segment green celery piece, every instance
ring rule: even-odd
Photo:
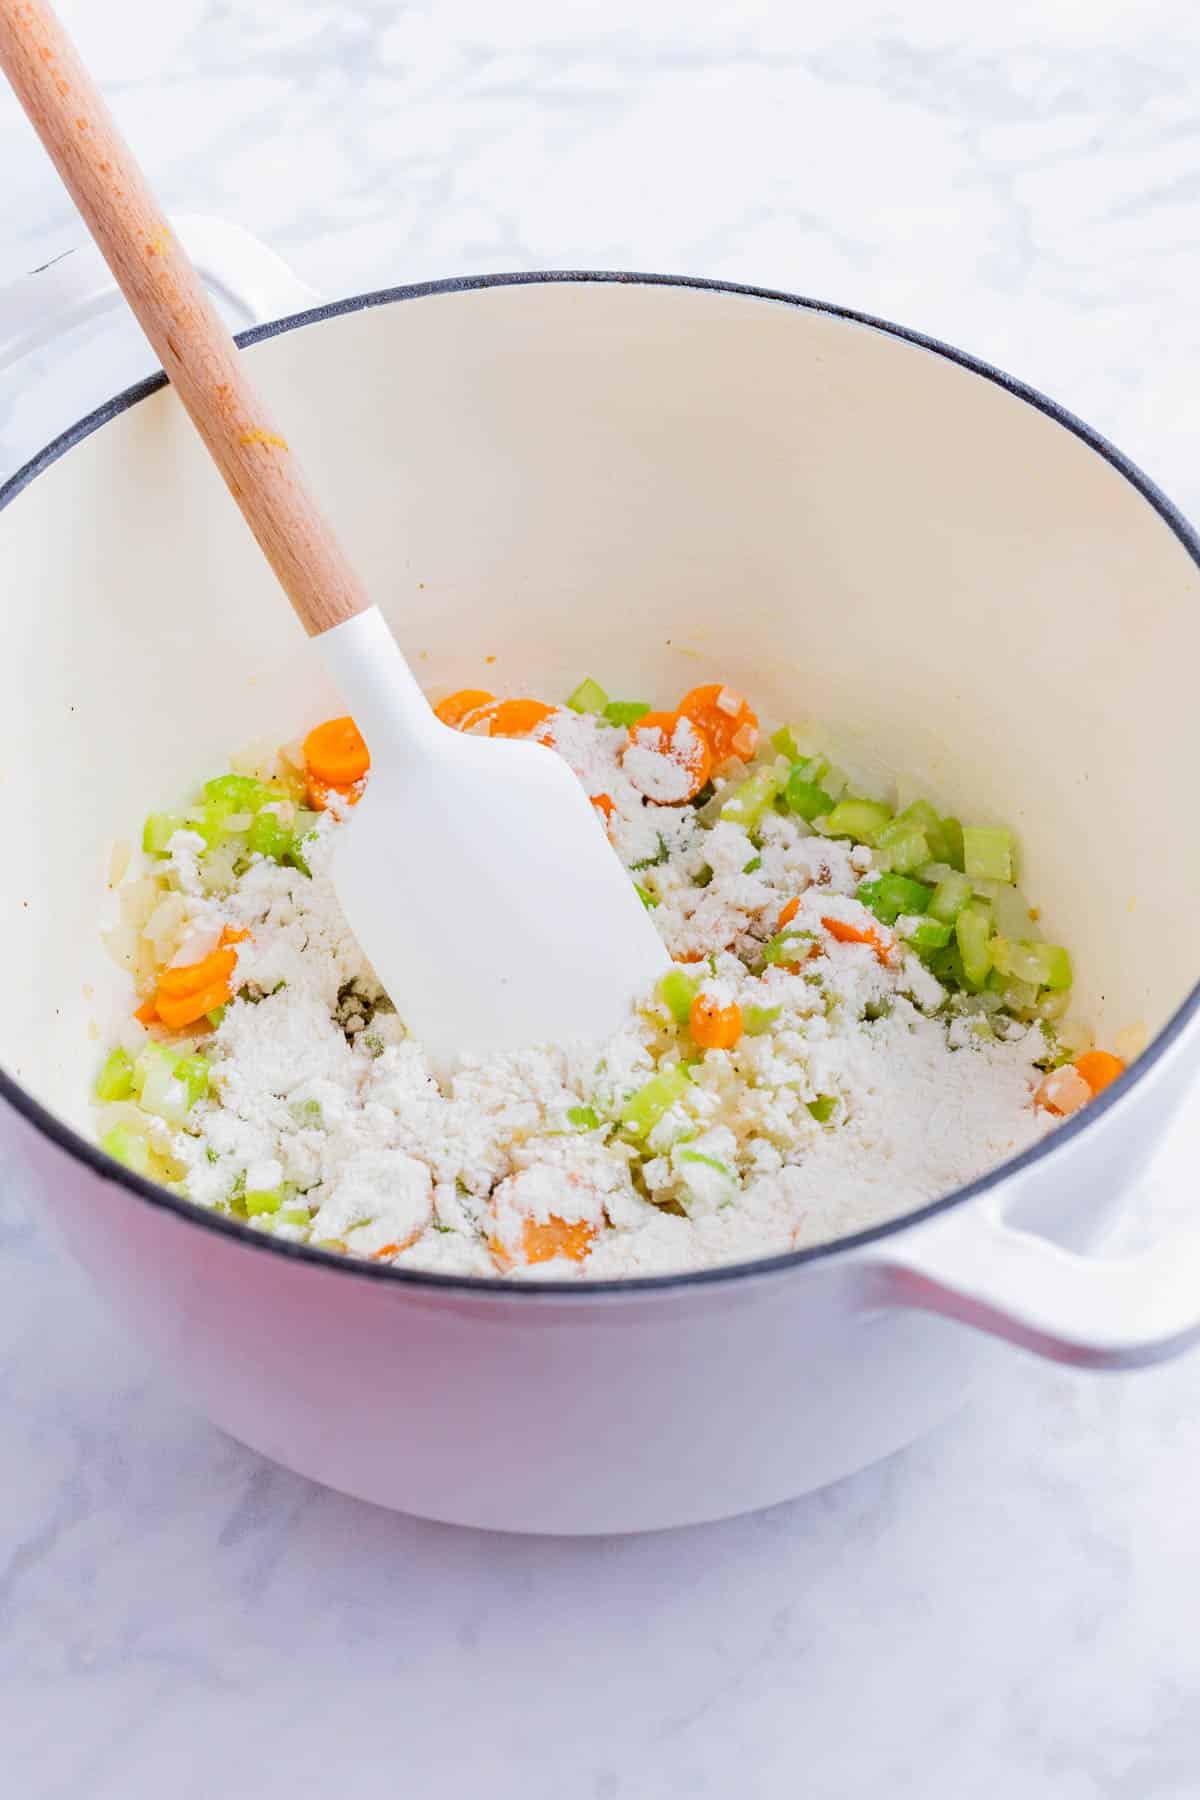
[[[620,1122],[632,1135],[644,1137],[689,1090],[690,1083],[687,1071],[678,1066],[658,1072],[624,1102],[620,1115]]]
[[[274,810],[259,810],[254,816],[247,835],[248,850],[277,862],[282,861],[292,845],[292,830]]]
[[[189,1107],[207,1096],[209,1089],[210,1064],[207,1059],[199,1055],[191,1055],[178,1058],[174,1068],[175,1078],[183,1082],[187,1093]]]
[[[279,1214],[279,1221],[285,1224],[307,1226],[311,1221],[308,1207],[294,1207],[283,1207]]]
[[[229,774],[213,779],[203,785],[203,801],[205,806],[219,812],[231,813],[256,812],[264,805],[282,800],[286,797],[281,787],[269,785],[250,777]]]
[[[837,1097],[830,1095],[820,1095],[814,1101],[807,1103],[807,1109],[815,1121],[820,1124],[827,1123],[835,1112],[837,1105]]]
[[[990,946],[992,923],[990,909],[973,902],[959,913],[954,923],[957,946],[962,960],[964,978],[968,988],[975,990],[982,988],[992,967],[992,956]]]
[[[749,860],[744,866],[742,872],[744,874],[753,873],[762,867],[762,860],[761,855],[756,855]]]
[[[756,1036],[765,1034],[780,1016],[782,1010],[780,1006],[764,1007],[751,1003],[743,1007],[743,1023],[747,1035]]]
[[[151,813],[146,818],[143,829],[142,848],[145,853],[161,856],[167,855],[169,841],[176,831],[188,829],[187,821],[182,815],[167,813]]]
[[[764,944],[762,952],[763,961],[767,964],[783,964],[802,963],[808,960],[811,948],[816,941],[815,933],[806,929],[798,929],[788,926]]]
[[[664,975],[659,984],[659,994],[678,1024],[686,1026],[689,1021],[692,1004],[698,990],[698,982],[678,968],[673,968]]]
[[[906,874],[917,869],[930,860],[930,844],[924,827],[901,814],[881,829],[875,840],[875,848],[887,861],[889,868],[900,874]]]
[[[685,1148],[676,1150],[674,1159],[679,1163],[701,1165],[712,1169],[736,1184],[738,1180],[736,1172],[721,1160],[706,1153]]]
[[[137,1102],[147,1112],[171,1125],[182,1123],[192,1102],[188,1081],[176,1072],[180,1062],[187,1060],[174,1057],[169,1062],[160,1060],[147,1069]]]
[[[887,872],[867,877],[856,890],[856,898],[865,903],[881,922],[891,926],[901,914],[921,914],[928,909],[934,890],[901,874]]]
[[[942,859],[961,873],[964,868],[964,830],[958,819],[948,815],[941,820],[942,852]]]
[[[787,779],[787,768],[774,765],[758,769],[722,801],[720,815],[722,820],[738,824],[748,831],[752,831],[784,786]]]
[[[828,815],[825,826],[826,836],[842,837],[873,846],[879,834],[892,818],[891,810],[881,802],[851,798],[839,802]]]
[[[173,1074],[175,1064],[179,1057],[179,1051],[152,1040],[143,1046],[133,1064],[131,1082],[133,1094],[139,1096],[146,1080],[156,1070],[164,1068],[169,1074]]]
[[[771,738],[772,747],[781,755],[787,757],[792,763],[800,760],[801,754],[791,728],[787,726],[783,726],[774,732]]]
[[[133,1091],[134,1061],[123,1048],[118,1046],[109,1053],[95,1081],[94,1092],[96,1099],[104,1103],[120,1101],[129,1098]]]
[[[1063,1018],[1070,1004],[1070,990],[1053,990],[1047,989],[1038,1000],[1035,1011],[1040,1019],[1050,1022],[1055,1022]]]
[[[634,883],[635,889],[646,910],[651,910],[659,906],[659,898],[654,895],[643,885]]]
[[[99,1139],[100,1146],[108,1155],[128,1168],[146,1177],[151,1176],[151,1154],[149,1145],[145,1137],[126,1124],[116,1124]]]
[[[1017,978],[1005,977],[994,967],[987,984],[989,990],[999,993],[1003,1007],[1020,1017],[1032,1017],[1035,1011],[1039,992],[1037,985]],[[993,954],[999,940],[993,939]]]
[[[608,696],[601,686],[590,678],[585,678],[567,699],[566,705],[576,712],[596,715],[603,714],[608,704]]]
[[[964,908],[972,902],[973,892],[970,880],[966,875],[953,872],[938,883],[929,902],[928,911],[933,918],[953,923]]]
[[[580,1105],[569,1108],[567,1112],[568,1122],[576,1129],[582,1131],[590,1131],[598,1128],[600,1123],[599,1117],[593,1108],[587,1105]]]
[[[968,827],[963,832],[964,869],[967,876],[1011,883],[1013,879],[1012,837],[1008,831],[1000,828]]]
[[[831,792],[837,787],[837,781],[833,779],[837,772],[833,771],[829,759],[822,755],[815,755],[800,762],[798,766],[803,780],[821,786],[828,781]],[[835,794],[835,798],[840,798],[841,794]]]
[[[1073,978],[1069,952],[1062,946],[997,937],[993,940],[992,951],[994,965],[1001,974],[1039,988],[1043,987],[1055,992],[1070,990]]]
[[[950,923],[923,915],[906,914],[901,917],[900,936],[918,950],[941,950],[950,944],[954,929]]]
[[[791,770],[786,784],[785,797],[790,811],[809,822],[818,817],[827,815],[834,809],[834,801],[827,791],[804,773],[805,765],[798,765]]]
[[[284,859],[297,868],[304,874],[311,877],[311,870],[305,858],[303,846],[308,837],[313,833],[320,816],[318,812],[301,809],[297,812],[292,829],[292,841]]]
[[[222,1005],[208,1012],[206,1016],[208,1021],[214,1028],[218,1028],[222,1022],[226,1011],[226,1004]]]
[[[247,1190],[244,1194],[245,1216],[250,1217],[279,1212],[286,1196],[286,1185],[270,1190]]]
[[[638,701],[610,701],[603,707],[603,715],[607,722],[613,726],[627,728],[634,724],[651,710],[649,704]]]
[[[956,942],[952,942],[943,949],[925,953],[924,959],[931,974],[945,986],[952,990],[961,990],[965,985],[965,980],[962,961]]]

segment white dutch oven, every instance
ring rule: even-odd
[[[97,944],[109,846],[247,739],[290,736],[334,699],[169,389],[152,379],[82,421],[0,490],[0,550],[10,603],[0,675],[4,1141],[32,1161],[39,1198],[100,1288],[213,1421],[275,1459],[355,1495],[438,1519],[527,1531],[619,1531],[710,1519],[811,1490],[908,1442],[958,1403],[991,1332],[1065,1361],[1117,1367],[1171,1355],[1200,1332],[1200,1250],[1191,1239],[1121,1263],[1084,1257],[1183,1098],[1196,1055],[1198,958],[1189,921],[1200,889],[1200,835],[1191,829],[1199,748],[1200,554],[1195,535],[1143,477],[1077,421],[992,370],[893,327],[788,297],[665,278],[565,275],[449,282],[344,300],[247,333],[246,352],[395,630],[431,689],[477,681],[553,696],[592,671],[612,689],[664,700],[714,673],[755,695],[768,716],[810,715],[843,727],[842,753],[891,752],[910,780],[960,810],[1009,818],[1019,831],[1028,888],[1077,952],[1080,1009],[1106,1033],[1145,1020],[1150,1047],[1121,1083],[1032,1152],[913,1216],[818,1250],[689,1278],[516,1287],[372,1269],[280,1243],[191,1208],[107,1160],[89,1139],[88,1090],[102,1033],[129,995]],[[87,252],[0,297],[0,334],[12,354],[106,301],[109,287]],[[263,314],[301,304],[275,258],[212,224],[183,232],[216,282]]]

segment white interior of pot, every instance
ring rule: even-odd
[[[752,695],[767,719],[819,718],[843,756],[980,820],[1009,821],[1020,835],[1023,886],[1076,954],[1078,1011],[1105,1031],[1140,1021],[1158,1030],[1200,975],[1191,936],[1178,929],[1200,884],[1200,838],[1191,830],[1199,730],[1193,687],[1200,656],[1200,573],[1154,509],[1100,456],[1050,418],[952,362],[867,327],[751,297],[666,287],[557,283],[444,294],[337,317],[255,346],[252,368],[424,683],[433,691],[465,683],[560,698],[586,673],[616,694],[665,703],[699,680],[721,678]],[[35,480],[0,516],[7,622],[0,679],[0,787],[4,816],[1,1063],[43,1103],[85,1128],[99,1036],[129,1003],[129,983],[98,946],[110,849],[153,807],[174,803],[252,738],[290,738],[334,705],[312,654],[171,393],[163,391],[106,425]]]

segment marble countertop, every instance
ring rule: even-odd
[[[1200,1562],[1194,1518],[1200,1435],[1196,1359],[1121,1378],[1070,1373],[1013,1353],[974,1408],[926,1442],[821,1495],[719,1526],[628,1540],[548,1541],[483,1536],[384,1514],[270,1466],[186,1412],[41,1226],[11,1172],[0,1179],[0,1783],[13,1800],[208,1800],[489,1793],[496,1800],[673,1800],[674,1796],[864,1800],[1193,1800],[1200,1788]],[[168,0],[144,36],[145,5],[62,4],[169,207],[228,216],[259,234],[329,293],[471,270],[614,265],[719,275],[836,299],[948,338],[1042,387],[1099,427],[1199,517],[1200,26],[1183,0],[1017,0],[973,26],[960,0],[819,8],[775,0],[702,8],[682,3],[387,0]],[[0,475],[138,370],[145,353],[116,326],[0,377]],[[0,282],[67,248],[80,234],[24,123],[0,97]],[[1197,1128],[1185,1121],[1146,1184],[1146,1217],[1187,1204]]]

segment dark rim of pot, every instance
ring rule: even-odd
[[[873,1244],[981,1195],[1051,1157],[1059,1157],[1081,1132],[1090,1130],[1148,1074],[1180,1036],[1200,1007],[1199,982],[1127,1073],[1082,1110],[1030,1148],[963,1187],[903,1215],[830,1242],[753,1261],[673,1274],[598,1280],[507,1281],[500,1277],[458,1276],[381,1265],[279,1239],[197,1205],[128,1170],[51,1113],[0,1068],[0,1095],[41,1134],[104,1180],[123,1186],[133,1196],[202,1230],[216,1232],[270,1256],[280,1256],[361,1280],[392,1283],[395,1287],[537,1301],[679,1290],[769,1276]],[[328,303],[238,333],[237,342],[244,347],[339,316],[381,306],[480,289],[543,284],[609,284],[679,288],[733,294],[830,316],[879,331],[947,360],[997,386],[1047,416],[1089,446],[1139,492],[1200,568],[1200,537],[1157,486],[1123,454],[1078,418],[1034,389],[965,352],[903,326],[849,308],[773,290],[697,277],[621,272],[568,270],[459,277],[379,290]],[[161,371],[126,389],[58,436],[0,487],[0,511],[10,504],[37,476],[96,430],[167,384]]]

